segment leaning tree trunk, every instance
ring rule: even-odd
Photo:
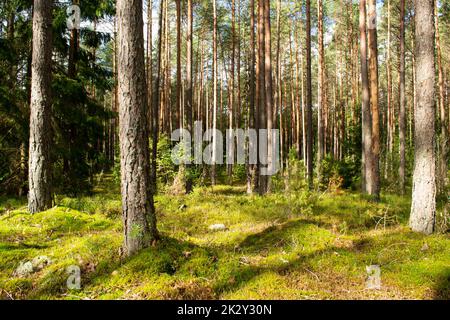
[[[50,152],[51,134],[51,78],[52,54],[52,12],[53,0],[36,0],[34,4],[33,27],[32,81],[31,88],[30,121],[29,164],[29,188],[28,205],[30,213],[35,213],[49,209],[52,205],[51,182],[51,157]]]
[[[431,234],[434,230],[436,206],[435,146],[434,148],[435,132],[435,78],[434,45],[435,34],[434,23],[434,0],[415,0],[415,30],[416,48],[415,52],[416,66],[416,95],[414,139],[415,143],[415,159],[413,181],[412,204],[410,219],[409,224],[413,231],[421,232],[425,234]]]
[[[147,108],[147,94],[145,68],[143,32],[142,1],[117,0],[118,24],[118,75],[120,134],[121,168],[121,185],[124,231],[124,254],[128,256],[147,246],[157,238],[156,221],[152,194],[150,184],[150,163],[148,139]]]

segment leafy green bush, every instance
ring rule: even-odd
[[[341,160],[336,160],[329,155],[322,161],[321,170],[321,178],[319,183],[321,188],[327,189],[330,188],[337,188],[352,189],[356,188],[360,180],[360,165],[355,156],[348,156]]]

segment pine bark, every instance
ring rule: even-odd
[[[266,110],[268,137],[267,141],[268,141],[267,151],[268,153],[267,158],[268,162],[268,166],[273,166],[275,160],[272,156],[273,152],[272,149],[275,148],[271,130],[274,128],[273,111],[273,96],[272,73],[271,44],[271,34],[270,11],[270,0],[264,0],[264,34],[265,48],[264,55],[265,63],[264,61],[265,69],[265,94]],[[261,189],[261,193],[266,193],[270,191],[270,176],[265,176],[266,184],[265,188]]]
[[[192,0],[187,0],[187,39],[186,44],[187,48],[186,55],[187,64],[186,65],[186,83],[185,116],[185,123],[184,128],[193,135],[193,73],[192,75],[193,67],[193,13]],[[193,182],[190,174],[189,173],[190,167],[189,163],[186,167],[187,172],[186,183],[186,193],[190,193],[192,190],[192,186]]]
[[[324,157],[324,138],[323,117],[324,103],[325,99],[324,90],[325,80],[324,82],[325,69],[324,46],[324,41],[323,8],[323,4],[322,0],[318,0],[318,50],[319,48],[318,57],[318,120],[318,147],[317,151],[318,161],[317,166],[318,168],[319,182],[321,178],[321,164]]]
[[[256,122],[256,115],[257,117],[256,108],[256,73],[255,69],[256,65],[255,42],[255,0],[250,0],[250,62],[249,66],[250,74],[249,85],[250,91],[249,96],[250,100],[248,116],[248,127],[257,130]],[[247,178],[247,193],[252,194],[256,190],[257,166],[253,164],[248,165]]]
[[[257,32],[258,40],[258,65],[257,69],[258,79],[258,108],[257,112],[258,116],[258,130],[267,129],[267,118],[266,101],[265,74],[265,27],[264,14],[265,0],[258,0],[258,28]],[[261,175],[262,169],[262,165],[260,161],[258,161],[258,190],[259,194],[264,194],[267,189],[267,176]],[[258,155],[261,156],[259,150],[258,151]],[[258,144],[260,147],[261,143]]]
[[[312,111],[312,77],[311,54],[311,0],[306,0],[306,94],[307,98],[305,112],[306,110],[306,124],[307,128],[306,137],[306,152],[308,185],[310,190],[314,189],[313,188],[313,134]]]
[[[416,96],[414,136],[415,145],[414,158],[415,158],[413,180],[412,204],[409,224],[412,230],[426,234],[430,234],[434,231],[436,208],[436,178],[435,173],[436,167],[435,162],[436,160],[434,142],[435,138],[435,82],[434,43],[435,38],[434,17],[434,0],[415,0],[415,31],[416,47],[415,51],[416,67],[416,82],[415,84]]]
[[[372,167],[371,163],[372,159],[371,153],[372,143],[372,124],[370,108],[370,101],[369,78],[368,72],[367,49],[366,17],[366,0],[360,0],[360,7],[359,5],[360,12],[359,19],[360,41],[361,78],[362,90],[362,186],[363,192],[371,194],[372,190],[371,189],[372,185],[370,183],[372,180]]]
[[[399,139],[400,147],[399,145],[400,157],[399,177],[400,189],[401,193],[404,194],[405,192],[405,173],[406,161],[405,157],[406,141],[406,108],[405,85],[405,18],[405,0],[400,0],[400,71],[399,99],[400,103],[399,122]]]
[[[449,138],[448,140],[447,113],[445,103],[445,85],[444,72],[442,60],[442,54],[439,25],[439,12],[437,0],[435,0],[435,23],[436,45],[438,76],[439,102],[440,137],[439,160],[438,170],[439,172],[437,182],[438,192],[442,192],[448,182],[447,174],[448,166],[448,158],[450,150],[448,144]]]
[[[121,162],[121,187],[124,230],[124,255],[129,256],[149,245],[157,238],[156,219],[150,181],[150,163],[148,139],[147,108],[147,92],[145,68],[143,30],[142,1],[117,0],[118,26],[118,82]]]
[[[377,201],[380,197],[380,170],[379,166],[380,154],[380,143],[379,102],[378,64],[378,53],[377,30],[376,0],[369,0],[368,3],[369,28],[368,29],[369,59],[369,78],[370,86],[369,84],[370,96],[370,108],[372,124],[372,133],[371,166],[372,174],[371,178],[368,182],[371,186],[368,193],[373,196]]]
[[[52,43],[52,14],[53,0],[35,0],[34,4],[33,25],[32,81],[31,86],[30,121],[29,162],[29,184],[28,207],[31,214],[47,210],[52,207],[51,175],[51,108],[52,104],[51,89]]]
[[[212,185],[216,185],[216,156],[217,158],[216,152],[217,138],[215,132],[217,128],[217,77],[218,73],[217,54],[217,0],[213,0],[213,68],[212,72],[213,80],[213,115],[212,113],[213,119],[212,118],[214,134],[213,132],[213,153],[212,158],[213,162],[211,174],[211,181]]]

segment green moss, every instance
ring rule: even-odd
[[[220,186],[196,188],[191,195],[177,197],[161,195],[155,197],[159,230],[163,236],[160,242],[127,259],[121,259],[118,252],[122,242],[122,228],[118,189],[107,185],[96,188],[93,197],[57,199],[58,207],[35,215],[28,215],[23,200],[0,199],[0,208],[10,208],[0,218],[0,298],[72,299],[304,299],[415,298],[446,299],[449,291],[450,238],[443,234],[426,237],[409,231],[406,225],[408,219],[410,199],[384,194],[380,203],[375,203],[358,194],[346,193],[340,195],[299,192],[283,194],[276,193],[262,197],[245,195],[245,187]],[[23,278],[14,277],[14,271],[20,263],[44,255],[52,259],[52,264]],[[377,292],[365,290],[366,265],[380,265],[383,288]],[[69,290],[66,284],[68,277],[67,268],[74,265],[81,269],[81,290]],[[211,232],[207,227],[218,223],[226,224],[227,231]]]

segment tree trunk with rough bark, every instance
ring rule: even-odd
[[[362,186],[363,192],[371,194],[372,193],[371,186],[372,176],[373,172],[371,163],[372,159],[371,153],[372,145],[372,123],[370,109],[370,96],[368,72],[367,49],[366,17],[366,0],[360,0],[360,14],[359,18],[360,40],[361,77],[362,89]]]
[[[372,131],[371,166],[372,174],[371,178],[368,182],[371,186],[368,193],[373,196],[378,201],[380,197],[380,170],[379,166],[380,152],[380,134],[379,111],[379,94],[378,71],[378,52],[377,29],[377,23],[376,0],[368,0],[368,16],[369,20],[368,27],[369,64],[369,80],[371,120],[372,120]]]
[[[272,130],[274,125],[273,118],[273,101],[272,70],[271,47],[271,39],[270,6],[270,0],[265,0],[264,5],[264,33],[265,49],[264,54],[265,62],[264,60],[265,70],[265,94],[267,126],[268,134],[267,145],[267,161],[269,170],[274,165],[275,160],[272,155],[273,153],[273,148],[275,148],[275,141],[273,141]],[[270,191],[270,176],[266,176],[266,184],[265,189],[261,189],[262,193],[266,193]]]
[[[217,77],[218,73],[217,54],[217,7],[216,9],[217,4],[216,0],[213,0],[213,68],[212,72],[213,80],[213,120],[212,118],[214,134],[213,135],[213,148],[212,161],[213,161],[211,173],[211,181],[212,185],[216,185],[216,166],[217,156],[216,152],[217,140],[216,134],[217,124]]]
[[[403,195],[405,191],[405,171],[406,161],[405,157],[406,139],[406,112],[405,107],[406,103],[405,92],[405,20],[405,0],[400,0],[400,66],[399,75],[400,79],[399,90],[400,109],[399,116],[399,141],[400,161],[399,174],[400,190]]]
[[[249,128],[257,130],[256,121],[257,114],[256,111],[256,101],[257,97],[256,92],[256,79],[255,70],[256,64],[255,41],[255,0],[250,0],[250,63],[249,67],[250,73],[249,85],[250,91],[249,95],[250,100],[248,116],[248,122]],[[257,176],[257,166],[254,164],[248,164],[247,175],[247,193],[252,194],[257,188],[256,184]],[[254,148],[258,146],[252,146]]]
[[[28,207],[31,214],[47,210],[52,207],[51,175],[51,109],[52,105],[51,94],[52,39],[52,14],[53,0],[35,0],[34,4],[33,25],[32,81],[31,86],[30,121],[29,162],[29,184]]]
[[[190,132],[193,136],[193,76],[192,72],[193,68],[193,13],[192,0],[187,0],[187,39],[186,43],[187,47],[186,54],[186,58],[187,62],[186,67],[186,83],[185,116],[185,122],[184,126],[188,132]],[[192,190],[193,181],[189,172],[190,168],[189,164],[185,166],[187,171],[186,182],[186,193],[190,193]]]
[[[148,139],[147,108],[147,91],[145,69],[143,30],[142,1],[117,0],[118,26],[118,74],[121,164],[121,186],[124,232],[124,255],[129,256],[148,246],[157,238],[156,219],[150,181],[150,163]]]
[[[447,113],[445,105],[445,85],[444,72],[442,60],[442,54],[439,25],[439,12],[437,0],[435,0],[435,23],[436,45],[438,76],[439,100],[439,107],[440,133],[440,138],[439,140],[440,144],[438,162],[438,171],[437,188],[439,193],[445,190],[445,187],[448,182],[447,176],[448,164],[448,157],[450,150],[448,143],[447,117]]]
[[[306,94],[307,98],[305,112],[306,110],[306,124],[307,128],[306,137],[306,157],[307,163],[306,167],[307,169],[308,185],[310,190],[314,189],[313,188],[313,135],[312,110],[312,77],[311,54],[311,0],[306,0]]]
[[[318,180],[321,181],[321,164],[324,158],[324,140],[323,117],[324,103],[325,99],[324,88],[325,81],[324,80],[325,68],[324,45],[323,3],[322,0],[318,0],[318,51],[319,49],[318,56],[318,105],[317,103],[318,111],[318,139],[317,156]]]
[[[426,234],[431,234],[434,230],[436,210],[436,178],[435,173],[436,167],[435,162],[436,160],[434,142],[435,142],[435,78],[434,47],[435,34],[434,21],[434,0],[415,0],[415,30],[416,48],[415,52],[416,66],[416,96],[414,138],[415,144],[414,159],[415,157],[413,180],[412,204],[409,224],[412,230]]]

